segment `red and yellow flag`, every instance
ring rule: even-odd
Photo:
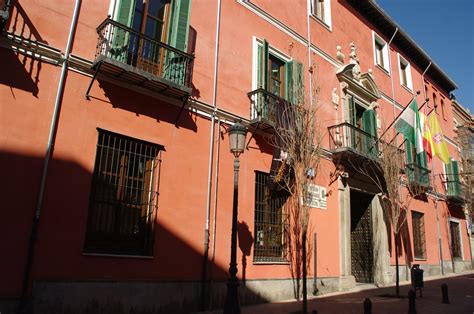
[[[431,132],[432,146],[432,150],[433,156],[436,156],[442,160],[446,164],[450,164],[450,158],[446,143],[445,144],[444,136],[440,127],[439,122],[436,117],[436,113],[433,112],[428,119],[429,128]]]
[[[430,160],[431,162],[433,155],[432,149],[433,145],[432,138],[430,129],[428,124],[427,117],[422,113],[420,113],[420,123],[422,128],[423,146],[427,154],[429,162]]]

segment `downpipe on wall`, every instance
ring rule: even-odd
[[[23,313],[27,310],[28,292],[31,279],[31,275],[34,259],[35,247],[38,235],[38,231],[43,201],[49,163],[54,147],[54,143],[57,126],[64,88],[68,67],[68,63],[78,19],[81,4],[81,0],[76,0],[72,19],[71,23],[66,47],[64,57],[61,61],[62,63],[62,67],[53,112],[51,119],[49,134],[40,182],[40,186],[34,215],[32,225],[28,246],[27,257],[24,273],[18,313]]]
[[[210,220],[211,200],[212,178],[212,169],[214,153],[215,124],[217,108],[216,98],[217,94],[218,57],[219,51],[220,22],[221,12],[221,0],[217,0],[216,32],[215,39],[214,71],[212,104],[214,109],[211,119],[210,144],[209,151],[208,174],[206,208],[204,238],[204,246],[201,285],[201,301],[200,307],[202,311],[207,310],[208,296],[208,270],[209,264],[208,260],[209,254],[210,232]]]

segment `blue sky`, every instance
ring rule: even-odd
[[[469,108],[474,115],[474,0],[376,0],[379,6],[407,33],[415,40],[424,51],[428,53],[434,62],[439,65],[449,77],[456,82],[458,88],[454,93],[457,99],[463,106]]]

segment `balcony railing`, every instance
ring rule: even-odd
[[[281,114],[285,107],[289,105],[288,101],[278,96],[273,94],[262,88],[252,91],[247,94],[249,98],[251,103],[250,112],[250,122],[255,123],[259,122],[269,127],[275,127],[276,120],[277,114]]]
[[[347,122],[345,122],[340,124],[328,127],[328,129],[330,140],[330,150],[334,153],[345,151],[349,151],[362,156],[372,159],[378,159],[379,153],[379,143],[377,138],[353,125]]]
[[[467,199],[468,197],[469,189],[468,185],[462,183],[458,180],[446,180],[448,181],[444,181],[446,189],[446,197],[449,199],[459,201],[463,201]]]
[[[142,76],[146,79],[156,80],[157,78],[172,85],[183,86],[191,89],[193,55],[188,54],[164,43],[160,42],[117,22],[108,18],[99,25],[97,30],[99,37],[96,54],[96,63],[103,61],[114,64],[126,71],[134,72]]]
[[[430,175],[431,171],[428,169],[421,166],[417,164],[412,163],[410,164],[406,164],[406,173],[408,178],[409,184],[414,184],[420,187],[429,188],[431,185]]]

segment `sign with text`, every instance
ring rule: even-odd
[[[308,192],[306,198],[306,205],[315,208],[327,209],[327,197],[326,195],[327,191],[325,187],[320,186],[312,184],[308,186]]]

